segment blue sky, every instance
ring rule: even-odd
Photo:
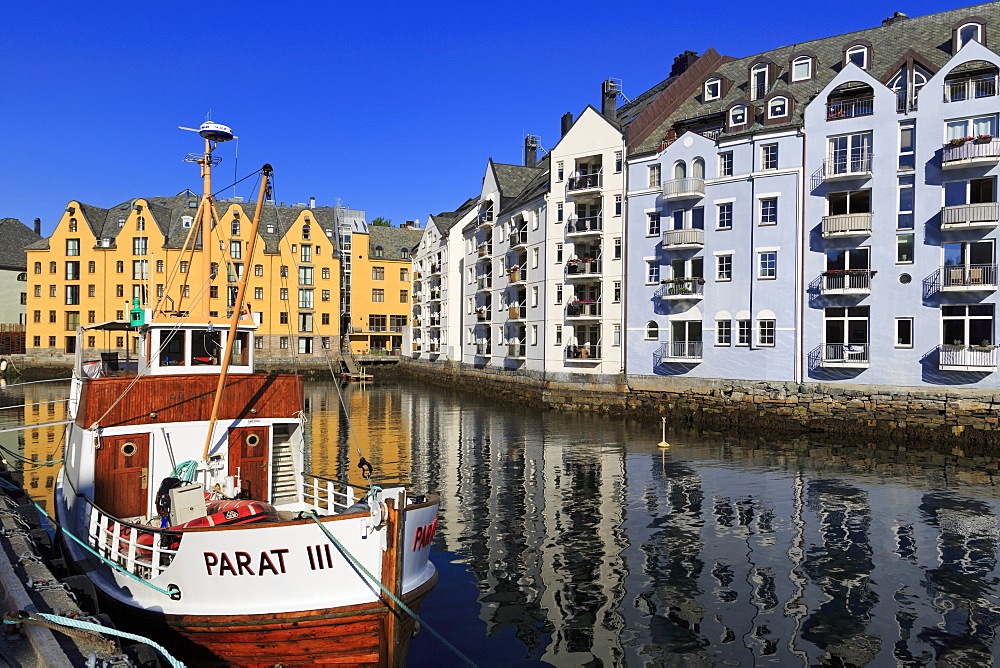
[[[752,3],[576,2],[455,3],[341,2],[71,3],[34,4],[16,0],[6,5],[0,35],[3,93],[0,135],[0,217],[41,218],[47,235],[71,198],[106,208],[132,197],[172,195],[186,188],[199,189],[197,168],[180,159],[201,147],[195,135],[177,130],[178,125],[197,127],[211,108],[214,120],[230,125],[240,137],[238,171],[241,178],[267,161],[275,167],[275,199],[293,204],[316,196],[318,205],[342,204],[399,222],[454,208],[478,192],[487,159],[520,164],[523,134],[539,134],[546,149],[557,141],[561,114],[599,105],[600,84],[606,77],[620,78],[630,99],[665,78],[677,53],[714,47],[721,53],[739,57],[795,42],[873,27],[897,10],[916,16],[965,6],[913,0],[903,4],[853,1],[767,7]],[[219,149],[224,161],[214,177],[219,188],[234,181],[234,141]],[[248,181],[235,194],[250,196]]]

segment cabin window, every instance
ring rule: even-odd
[[[245,366],[249,365],[249,357],[248,332],[236,332],[230,359],[230,364],[233,365]]]
[[[161,341],[159,359],[159,366],[163,367],[184,365],[185,347],[186,336],[187,332],[184,330],[169,331],[165,330],[161,332]]]
[[[223,351],[221,344],[220,332],[216,331],[202,330],[195,330],[192,332],[191,347],[191,359],[192,365],[218,365],[220,357]]]

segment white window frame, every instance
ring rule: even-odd
[[[776,321],[772,319],[758,319],[757,324],[757,335],[758,341],[757,345],[763,347],[774,347],[776,344]]]
[[[730,347],[732,344],[732,321],[728,319],[723,319],[721,320],[716,320],[716,340],[715,345],[718,346]]]
[[[733,214],[734,202],[716,202],[717,218],[717,230],[729,230],[733,229]],[[723,216],[722,214],[724,210],[728,211],[728,225],[723,225]]]
[[[769,119],[778,118],[783,118],[789,115],[789,102],[787,97],[783,96],[778,96],[769,100],[768,103],[767,115]],[[776,113],[775,108],[778,104],[783,104],[784,113]]]
[[[752,329],[752,321],[749,319],[737,319],[736,322],[737,326],[736,329],[737,339],[735,345],[738,347],[749,347],[752,341],[753,334]]]
[[[810,56],[799,56],[792,61],[790,74],[792,82],[805,81],[812,79],[812,62],[813,58]],[[796,67],[804,64],[806,71],[805,76],[798,76],[796,72]]]
[[[647,213],[647,224],[646,237],[657,237],[661,235],[662,231],[662,218],[659,211],[651,211]]]
[[[648,173],[648,188],[659,188],[662,184],[662,166],[658,163],[654,163],[648,166],[647,175]]]
[[[716,274],[715,278],[716,282],[731,282],[733,274],[733,253],[718,253],[716,256]]]
[[[956,30],[955,35],[956,41],[958,42],[956,52],[965,46],[970,41],[976,41],[982,44],[982,39],[983,25],[977,22],[970,22],[962,25]],[[962,33],[964,29],[969,27],[973,25],[976,29],[976,36],[967,40],[963,39]]]
[[[762,195],[758,197],[758,226],[772,226],[778,224],[779,214],[778,203],[779,199],[777,195]],[[765,203],[773,203],[773,220],[765,220]]]
[[[769,143],[761,145],[760,160],[760,168],[762,171],[769,170],[776,170],[778,167],[778,143]]]
[[[746,125],[748,121],[748,110],[746,105],[736,105],[729,110],[729,125],[732,127],[740,127]],[[742,121],[737,122],[736,118],[738,113],[742,113]]]
[[[777,279],[777,274],[778,254],[777,250],[759,250],[757,253],[758,257],[757,270],[757,278],[760,280],[773,280]]]
[[[660,267],[659,260],[647,260],[647,266],[646,285],[655,285],[659,283],[660,277]]]
[[[719,158],[718,169],[719,177],[732,176],[734,172],[733,169],[733,151],[723,151],[718,154]]]
[[[912,349],[914,346],[914,328],[913,330],[914,321],[914,317],[896,317],[894,320],[894,324],[895,348]],[[909,338],[909,343],[901,342],[900,329],[900,324],[907,321],[909,328],[908,334]]]
[[[856,63],[862,70],[867,70],[869,59],[869,50],[867,46],[861,44],[857,44],[847,49],[844,56],[844,65],[855,62],[852,58],[852,54],[862,53],[861,64],[859,65]]]
[[[722,80],[717,77],[711,77],[704,82],[704,86],[703,93],[705,101],[711,101],[720,99],[721,97]]]

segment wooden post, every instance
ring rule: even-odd
[[[402,513],[397,509],[398,499],[387,499],[385,503],[387,507],[386,533],[387,549],[383,555],[382,572],[382,585],[400,600],[402,599],[403,557],[404,553],[402,541],[404,525]],[[384,624],[386,657],[384,665],[393,668],[400,667],[405,659],[402,649],[401,629],[405,627],[400,617],[404,612],[387,596],[382,594],[387,608],[385,626]]]

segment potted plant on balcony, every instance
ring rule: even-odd
[[[974,141],[978,144],[983,144],[990,143],[993,138],[991,134],[981,134],[976,136]]]
[[[996,346],[992,344],[989,339],[985,339],[978,345],[969,346],[973,349],[985,351],[994,350]]]
[[[954,138],[949,141],[949,144],[954,147],[958,147],[963,145],[967,142],[975,138],[967,135],[966,137]]]

